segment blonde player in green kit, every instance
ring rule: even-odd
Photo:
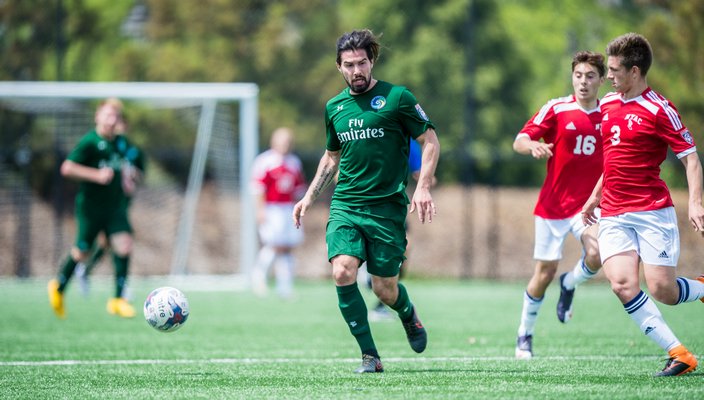
[[[431,222],[436,211],[430,190],[439,155],[439,143],[433,125],[409,89],[372,78],[372,69],[379,56],[380,45],[372,32],[366,29],[346,33],[337,40],[337,67],[349,87],[327,102],[325,117],[327,136],[326,150],[320,161],[316,174],[302,200],[295,205],[293,215],[294,224],[299,227],[307,210],[326,187],[339,175],[331,203],[326,233],[326,241],[341,312],[362,353],[362,364],[354,371],[358,373],[384,372],[381,360],[373,339],[367,317],[367,308],[357,284],[358,269],[364,260],[372,277],[373,291],[378,298],[398,313],[411,348],[419,354],[426,349],[427,335],[405,288],[397,279],[407,243],[405,225],[406,214],[416,211],[421,222]],[[422,165],[417,186],[410,203],[405,191],[408,173],[409,138],[415,139],[422,146]]]
[[[115,134],[115,128],[121,119],[123,104],[117,99],[111,98],[99,103],[95,116],[95,129],[84,135],[61,165],[61,172],[64,177],[79,181],[79,190],[75,202],[76,223],[77,227],[76,240],[65,260],[61,264],[56,278],[51,280],[48,285],[49,304],[58,318],[66,318],[64,303],[64,293],[78,263],[86,261],[100,232],[104,232],[111,246],[115,271],[115,296],[109,299],[106,308],[108,313],[125,318],[132,318],[136,314],[133,307],[123,295],[128,273],[129,261],[133,246],[132,228],[128,216],[129,198],[133,193],[142,174],[138,169],[144,168],[141,152],[126,138]]]

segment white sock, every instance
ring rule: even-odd
[[[572,270],[566,274],[562,284],[566,289],[571,290],[580,284],[590,279],[596,275],[596,272],[590,270],[584,261],[584,258],[581,258]]]
[[[637,296],[626,304],[624,304],[624,308],[631,318],[639,327],[642,332],[666,351],[668,351],[680,344],[681,344],[664,320],[659,310],[654,302],[642,291]]]
[[[295,266],[295,260],[291,254],[284,254],[278,257],[278,261],[275,265],[276,283],[278,295],[283,298],[288,298],[292,295],[293,289],[293,278]]]
[[[680,295],[677,304],[683,303],[690,302],[701,299],[704,295],[704,283],[697,280],[694,280],[682,277],[678,277],[676,281],[679,287],[680,291]]]
[[[266,285],[268,272],[276,257],[276,253],[272,247],[264,246],[259,251],[254,268],[251,272],[251,277],[253,289],[261,292],[266,290]]]
[[[532,335],[539,310],[542,304],[543,298],[537,299],[530,296],[526,291],[524,294],[524,298],[520,325],[518,329],[518,336]]]

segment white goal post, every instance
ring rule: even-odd
[[[238,151],[231,156],[238,160],[238,176],[240,209],[238,243],[233,243],[233,248],[239,247],[239,273],[247,273],[255,258],[258,244],[257,240],[254,202],[250,192],[249,178],[252,163],[258,152],[258,103],[259,87],[253,83],[170,83],[148,82],[53,82],[5,81],[0,83],[0,102],[19,102],[25,110],[32,107],[32,103],[38,103],[49,100],[70,100],[91,101],[114,97],[124,100],[139,101],[172,102],[200,106],[195,140],[186,190],[184,195],[170,267],[171,274],[180,275],[188,273],[188,256],[198,203],[205,174],[205,167],[211,144],[211,135],[215,121],[216,106],[222,103],[239,104]]]

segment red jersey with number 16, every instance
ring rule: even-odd
[[[660,177],[660,165],[666,159],[668,146],[672,149],[678,159],[696,151],[694,140],[682,122],[674,105],[668,100],[648,87],[640,96],[625,101],[620,93],[613,92],[606,95],[602,100],[601,106],[603,117],[601,130],[604,142],[604,174],[601,203],[602,217],[618,215],[628,212],[656,210],[674,205],[665,182]]]
[[[601,120],[601,113],[599,107],[592,110],[584,110],[575,99],[574,94],[549,101],[527,122],[517,136],[527,135],[533,140],[542,140],[546,143],[553,143],[553,156],[547,159],[547,173],[534,210],[534,215],[549,219],[560,219],[571,218],[579,212],[590,195],[602,172],[603,161],[602,152],[602,140],[599,131]]]

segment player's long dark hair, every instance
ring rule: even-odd
[[[378,39],[370,29],[363,29],[361,30],[356,30],[343,34],[337,41],[337,55],[336,59],[338,66],[341,62],[341,53],[345,51],[352,50],[362,49],[366,51],[367,57],[372,63],[376,62],[379,56],[380,50],[380,45]]]

